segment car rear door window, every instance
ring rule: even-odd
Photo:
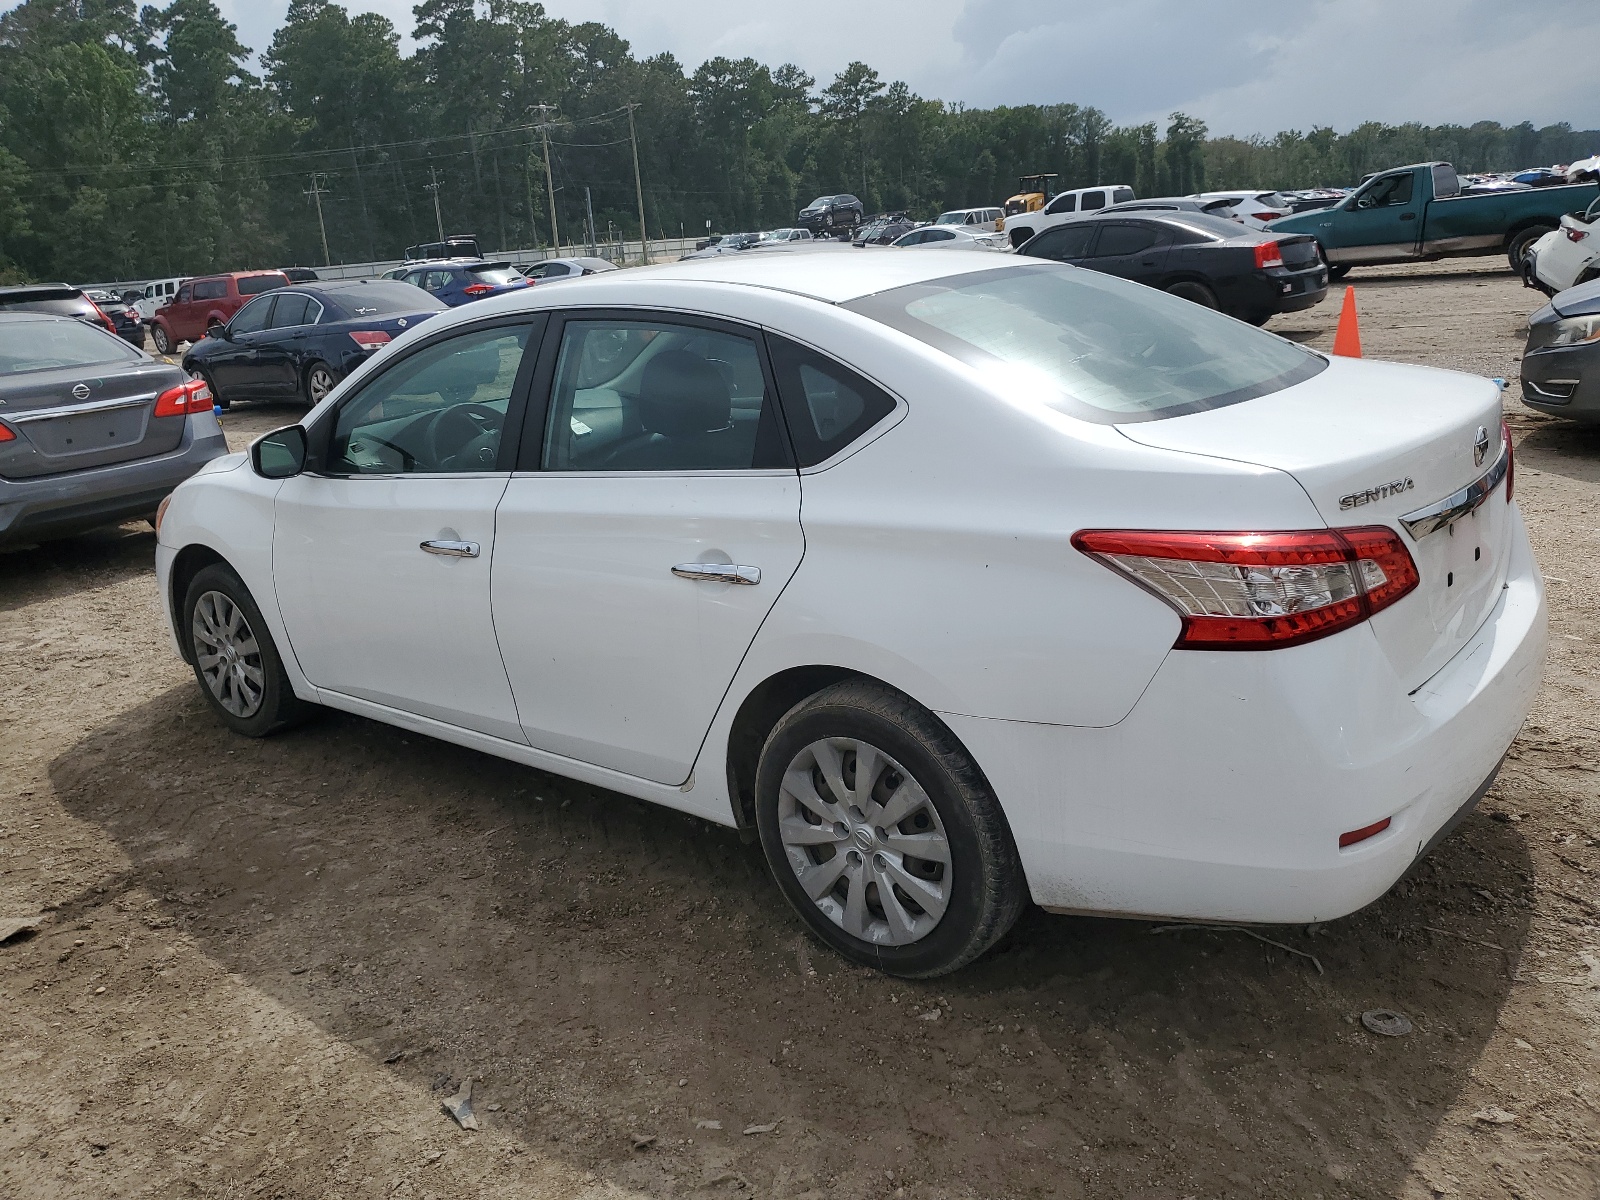
[[[1091,257],[1098,258],[1121,256],[1135,254],[1158,245],[1162,239],[1160,231],[1152,225],[1131,224],[1107,224],[1102,226],[1100,237],[1093,250]]]
[[[312,298],[302,294],[286,293],[276,297],[276,307],[272,314],[270,325],[275,329],[293,328],[311,323],[313,318],[307,317],[314,305],[320,311],[320,307]]]
[[[568,320],[562,332],[543,446],[543,471],[651,472],[755,469],[789,465],[774,398],[769,395],[759,345],[754,336],[717,329],[651,320]]]
[[[767,342],[797,465],[803,468],[818,465],[841,452],[894,411],[896,402],[887,392],[838,362],[780,336],[767,334]]]
[[[403,358],[364,387],[338,411],[328,455],[329,473],[344,475],[484,472],[495,470],[506,416],[515,393],[530,334],[529,325],[509,325],[475,330],[444,339]]]
[[[1028,257],[1045,258],[1057,261],[1067,261],[1085,258],[1098,226],[1090,222],[1070,224],[1046,231],[1028,243],[1026,253]]]
[[[219,280],[211,280],[194,283],[193,294],[194,299],[198,301],[217,299],[226,296],[226,282]]]

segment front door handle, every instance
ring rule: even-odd
[[[1417,215],[1413,212],[1406,212],[1399,215],[1399,219],[1403,221],[1414,221]]]
[[[480,546],[477,542],[439,539],[420,542],[420,549],[430,554],[442,556],[465,558],[477,558],[480,553]]]
[[[757,585],[761,579],[761,572],[758,567],[745,565],[710,563],[688,563],[671,567],[672,573],[679,577],[692,580],[719,582],[742,585]]]

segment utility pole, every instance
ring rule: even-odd
[[[636,189],[641,227],[641,252],[642,262],[647,265],[650,261],[648,247],[648,235],[645,223],[645,213],[639,165],[637,141],[634,117],[634,109],[638,106],[635,102],[627,105]]]
[[[314,173],[310,176],[312,185],[302,193],[311,196],[315,202],[319,223],[319,227],[324,255],[325,265],[331,266],[331,257],[329,250],[320,197],[326,189],[321,182],[328,176],[318,173]]]
[[[436,168],[430,167],[430,174],[432,181],[423,187],[432,193],[435,210],[438,239],[442,243],[444,239],[439,193],[442,185],[438,177],[438,172]]]
[[[597,255],[596,235],[592,204],[591,189],[586,185],[585,190],[585,201],[587,220],[589,252],[592,257]]]
[[[550,105],[542,103],[535,106],[540,112],[541,116],[540,130],[543,146],[552,233],[552,244],[559,255],[560,243],[556,210],[555,192],[551,167],[548,134],[548,125]]]

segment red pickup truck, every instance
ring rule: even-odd
[[[157,310],[149,323],[156,350],[162,354],[171,354],[182,341],[196,342],[202,339],[212,327],[226,325],[230,318],[253,296],[289,285],[287,276],[277,271],[234,272],[190,279],[183,282],[171,300]]]

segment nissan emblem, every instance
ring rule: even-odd
[[[71,392],[74,397],[80,400],[84,400],[89,397],[91,390],[87,384],[81,382],[73,386]]]

